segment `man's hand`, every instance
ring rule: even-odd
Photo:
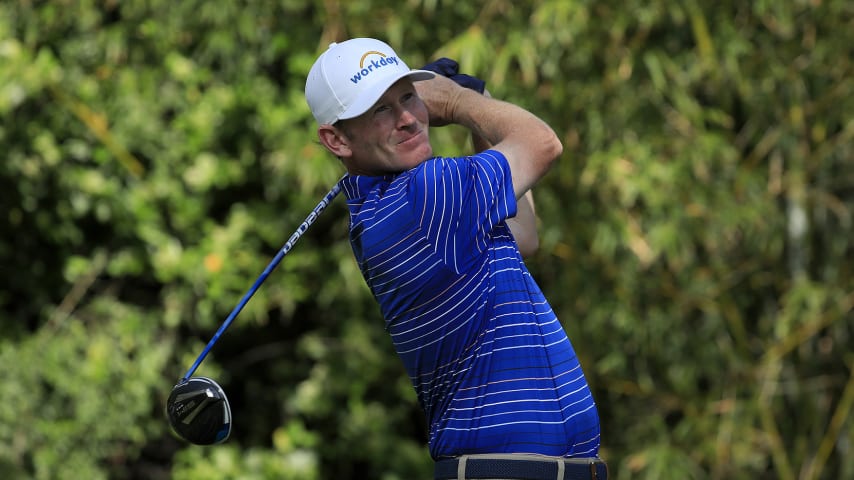
[[[447,57],[443,57],[422,67],[421,70],[426,70],[434,72],[451,79],[452,80],[463,87],[468,88],[483,94],[485,91],[485,81],[470,75],[459,73],[459,63]]]
[[[446,77],[437,75],[434,79],[419,81],[414,83],[417,92],[427,108],[429,113],[429,122],[430,126],[444,126],[455,122],[456,112],[460,96],[473,92],[462,87],[457,83]]]
[[[442,98],[436,98],[444,96],[444,100],[455,101],[451,97],[457,89],[452,88],[448,83],[440,81],[438,85],[433,85],[437,90],[428,92],[428,88],[420,89],[419,86],[426,87],[425,85],[418,85],[425,82],[416,82],[416,89],[427,106],[430,113],[430,126],[443,126],[453,122],[455,105],[441,102]],[[451,59],[443,57],[422,67],[421,69],[431,71],[451,80],[459,86],[484,94],[485,90],[485,81],[470,75],[459,73],[459,64]]]

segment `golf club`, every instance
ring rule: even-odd
[[[230,436],[232,422],[230,406],[224,391],[214,380],[206,377],[191,377],[215,344],[265,280],[319,215],[341,190],[340,179],[324,197],[292,235],[227,317],[190,368],[174,387],[167,401],[166,412],[170,425],[177,435],[191,443],[199,445],[208,445],[222,443]]]
[[[224,391],[216,382],[206,377],[192,377],[181,382],[173,388],[167,402],[167,415],[171,426],[178,435],[191,443],[199,445],[208,445],[221,443],[229,438],[231,430],[231,412],[229,403]]]

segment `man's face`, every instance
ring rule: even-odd
[[[413,168],[432,156],[432,148],[429,142],[428,126],[429,116],[426,106],[418,96],[411,80],[404,78],[393,84],[370,109],[358,117],[338,122],[336,128],[349,148],[340,156],[350,174],[370,175],[374,176],[400,172]]]

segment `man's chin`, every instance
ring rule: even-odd
[[[414,166],[419,164],[433,156],[432,149],[429,143],[425,143],[412,147],[414,148],[407,148],[400,152],[400,158],[405,158],[407,159],[405,163],[410,164]]]
[[[415,163],[415,166],[419,165],[425,161],[426,161],[433,157],[432,149],[428,148],[418,155],[413,157],[417,159]]]

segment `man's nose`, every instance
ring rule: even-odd
[[[409,110],[405,108],[400,108],[398,115],[398,127],[406,127],[414,124],[417,120],[414,114]]]

